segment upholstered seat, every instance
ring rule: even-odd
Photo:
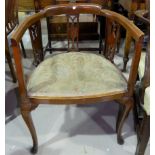
[[[149,114],[150,116],[150,87],[148,87],[145,89],[144,100],[144,108],[148,116]]]
[[[35,70],[30,77],[27,85],[28,93],[29,97],[49,97],[51,98],[55,96],[60,97],[66,96],[70,97],[79,96],[83,96],[98,95],[115,92],[115,94],[122,92],[127,90],[127,84],[126,80],[117,68],[109,61],[102,56],[90,53],[72,52],[67,53],[58,54],[47,59],[40,64]]]
[[[150,87],[148,87],[145,89],[144,100],[144,107],[143,105],[145,112],[146,110],[147,115],[150,115]],[[141,55],[139,66],[138,70],[139,78],[142,79],[144,77],[145,65],[146,52],[142,52]]]
[[[142,52],[141,55],[140,62],[139,63],[138,74],[140,79],[142,79],[142,78],[144,75],[145,66],[145,62],[146,52]]]

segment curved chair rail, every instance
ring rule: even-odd
[[[19,41],[26,30],[26,29],[37,21],[44,17],[52,16],[56,15],[65,14],[80,14],[78,13],[87,14],[89,13],[103,16],[110,18],[116,21],[121,25],[127,30],[131,33],[132,36],[136,41],[144,35],[142,31],[133,24],[130,20],[123,16],[115,12],[109,10],[103,9],[98,5],[90,4],[83,4],[85,3],[79,4],[73,4],[72,3],[68,4],[54,5],[46,7],[45,9],[39,12],[34,14],[35,15],[30,16],[23,21],[19,26],[12,36],[12,42],[17,41],[15,42],[19,42]]]

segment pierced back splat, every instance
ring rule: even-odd
[[[34,57],[34,65],[37,66],[43,59],[44,54],[43,51],[42,39],[41,34],[41,24],[39,20],[38,22],[37,22],[30,27],[29,26],[29,31],[32,44]]]
[[[79,51],[78,43],[79,37],[79,14],[75,15],[66,15],[67,17],[67,27],[68,43],[68,51],[73,51],[71,50],[78,51]]]
[[[118,49],[117,50],[118,46],[119,37],[120,29],[120,25],[114,21],[110,19],[106,19],[106,24],[105,39],[105,44],[104,53],[105,57],[111,61],[112,63],[113,61],[113,60],[115,53]]]

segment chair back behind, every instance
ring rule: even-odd
[[[19,25],[18,16],[18,5],[17,0],[6,0],[5,7],[5,23],[6,35],[9,35],[13,30],[16,26],[18,23]]]

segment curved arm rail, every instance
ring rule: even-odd
[[[89,13],[107,17],[108,18],[110,18],[116,21],[131,33],[132,37],[137,41],[138,39],[144,35],[144,33],[128,19],[125,17],[115,12],[109,10],[103,9],[98,5],[90,4],[74,4],[70,3],[72,4],[55,5],[49,6],[40,12],[37,13],[31,16],[30,16],[24,20],[13,34],[12,37],[12,41],[14,40],[18,43],[24,33],[28,27],[37,21],[44,17],[63,14],[74,14],[85,13]]]

